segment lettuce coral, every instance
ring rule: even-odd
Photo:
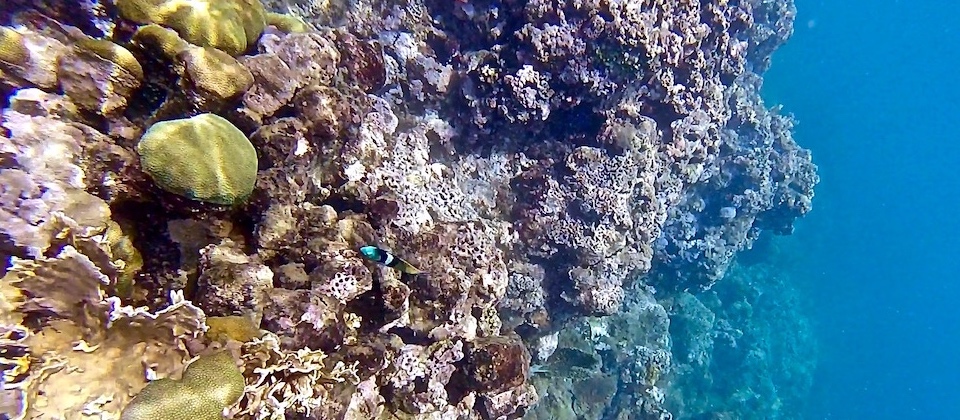
[[[103,290],[113,281],[91,259],[69,244],[53,257],[41,257],[35,260],[12,258],[12,266],[0,282],[0,308],[4,309],[0,324],[25,331],[25,337],[19,341],[29,349],[29,366],[14,366],[15,371],[3,373],[18,379],[6,386],[19,390],[19,411],[29,418],[54,418],[64,413],[86,413],[90,415],[116,413],[146,384],[148,374],[165,377],[179,371],[188,356],[185,345],[187,339],[198,337],[202,331],[204,316],[201,310],[174,293],[170,306],[157,312],[122,305],[117,297],[106,297]],[[9,343],[0,343],[0,353],[5,352]],[[27,320],[43,320],[38,326]]]

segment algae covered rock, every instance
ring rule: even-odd
[[[222,413],[225,408],[235,403],[243,394],[245,383],[243,375],[228,352],[222,352],[215,354],[201,357],[187,367],[179,381],[166,378],[154,381],[144,388],[121,413],[121,420],[152,420],[156,419],[179,420],[222,420]]]
[[[120,14],[124,18],[142,24],[156,24],[175,29],[184,40],[196,45],[216,48],[233,55],[239,55],[246,51],[260,36],[266,24],[266,12],[259,0],[118,0],[116,4]]]
[[[16,65],[20,65],[27,60],[29,53],[24,43],[23,36],[12,29],[5,27],[0,27],[0,62],[3,62]]]
[[[192,117],[161,122],[153,125],[144,133],[137,146],[143,171],[149,175],[159,187],[166,191],[195,200],[217,204],[230,205],[241,201],[252,193],[256,180],[258,163],[256,150],[243,133],[226,119],[213,114],[203,114]]]

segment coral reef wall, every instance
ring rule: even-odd
[[[783,258],[767,256],[760,260],[733,263],[722,281],[709,291],[697,293],[683,293],[667,303],[671,317],[670,334],[673,339],[674,362],[665,392],[667,396],[666,406],[679,418],[803,418],[803,408],[810,389],[817,358],[817,350],[812,329],[799,293],[783,269]],[[775,241],[764,239],[752,253],[762,251],[772,255],[780,253]]]
[[[354,0],[90,0],[72,3],[11,1],[0,5],[0,90],[4,97],[0,137],[0,252],[7,262],[0,283],[0,366],[3,370],[2,412],[12,418],[285,418],[345,419],[673,418],[703,413],[689,379],[712,368],[711,361],[690,360],[691,348],[720,326],[683,323],[697,310],[751,326],[750,315],[735,314],[726,306],[754,299],[724,275],[737,256],[765,234],[790,234],[795,220],[809,211],[818,177],[809,153],[792,141],[792,118],[764,105],[758,92],[772,52],[791,35],[795,12],[792,0],[688,1],[656,0]],[[716,302],[703,303],[699,294],[716,287]],[[192,405],[184,395],[211,395]]]

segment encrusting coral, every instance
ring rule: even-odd
[[[81,38],[76,44],[72,51],[59,59],[57,75],[61,87],[66,95],[78,106],[105,116],[113,117],[123,112],[134,93],[141,85],[144,78],[143,68],[129,50],[110,41],[90,38]],[[108,78],[103,78],[102,74],[109,74]]]

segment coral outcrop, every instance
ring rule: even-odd
[[[116,5],[121,17],[140,24],[158,24],[173,29],[190,43],[204,47],[212,47],[234,55],[242,54],[258,39],[266,24],[266,12],[260,0],[233,0],[221,1],[207,0],[195,1],[173,0],[117,0]]]
[[[214,114],[202,114],[193,117],[156,123],[146,130],[136,147],[144,171],[164,190],[191,199],[218,204],[234,204],[244,199],[252,193],[256,181],[257,163],[256,150],[244,134],[227,120]]]
[[[753,337],[775,337],[739,309],[759,303],[750,288],[723,278],[737,256],[771,234],[789,234],[796,219],[810,211],[817,174],[809,153],[792,140],[792,119],[765,105],[758,94],[771,53],[790,35],[795,12],[791,0],[704,1],[540,0],[518,2],[416,0],[400,3],[386,1],[132,0],[77,5],[72,17],[60,6],[17,1],[0,15],[0,88],[5,95],[0,147],[0,253],[10,260],[0,282],[0,349],[5,409],[18,418],[45,418],[59,412],[95,418],[181,417],[403,419],[618,418],[660,419],[707,413],[687,380],[711,369],[718,344],[743,324]],[[373,244],[420,268],[418,275],[365,259],[358,249]],[[770,361],[750,359],[739,365],[771,371]]]

